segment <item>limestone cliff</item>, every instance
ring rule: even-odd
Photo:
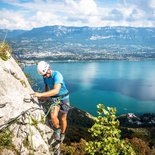
[[[53,154],[49,150],[48,139],[51,135],[53,131],[46,125],[44,123],[44,113],[42,109],[37,104],[38,102],[36,98],[32,100],[30,95],[33,91],[20,67],[11,56],[7,61],[3,61],[0,57],[0,134],[9,132],[11,139],[10,145],[6,146],[0,146],[1,154],[5,155],[10,154],[14,155],[15,154],[25,155],[29,154],[42,155],[46,155]],[[3,144],[3,138],[0,144]],[[3,137],[5,140],[5,133]],[[11,148],[7,147],[11,145]]]

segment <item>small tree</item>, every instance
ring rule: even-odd
[[[86,151],[88,154],[95,155],[99,154],[100,155],[135,155],[135,153],[129,143],[124,140],[121,140],[120,137],[120,132],[122,132],[118,129],[119,127],[119,122],[116,118],[116,108],[113,108],[107,107],[107,111],[104,107],[104,105],[100,104],[97,105],[98,111],[98,117],[95,117],[95,123],[89,130],[90,134],[91,133],[93,140],[86,143]]]

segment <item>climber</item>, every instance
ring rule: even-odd
[[[48,63],[44,61],[40,61],[37,66],[38,73],[43,76],[43,78],[45,86],[45,92],[39,93],[41,92],[36,92],[35,91],[34,96],[40,98],[51,97],[52,100],[55,101],[59,100],[59,104],[55,106],[52,108],[50,113],[52,122],[54,126],[55,127],[53,136],[55,140],[63,142],[63,141],[65,137],[65,133],[67,126],[67,114],[70,108],[69,107],[69,93],[64,82],[64,80],[62,74],[59,72],[51,69],[49,64]],[[61,114],[61,118],[60,116],[61,124],[61,128],[60,125],[58,117],[59,111]]]

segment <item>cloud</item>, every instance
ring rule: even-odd
[[[127,8],[131,9],[130,17],[141,20],[143,23],[143,20],[148,20],[149,17],[155,17],[154,11],[155,3],[155,2],[152,1],[154,0],[140,0],[138,1],[132,0],[128,1],[126,1],[124,8],[124,10],[128,10]]]
[[[151,0],[149,4],[151,8],[152,7],[154,10],[155,8],[155,1],[153,0]]]
[[[0,27],[3,28],[11,29],[13,28],[18,29],[16,28],[21,29],[22,29],[26,27],[27,27],[26,23],[21,13],[20,15],[19,12],[10,11],[6,10],[0,10],[1,19],[0,22]]]
[[[78,26],[90,26],[94,27],[103,26],[137,26],[135,27],[144,26],[150,26],[155,27],[155,0],[138,0],[140,1],[130,0],[118,1],[114,3],[105,1],[104,4],[102,0],[94,1],[96,0],[61,0],[57,1],[53,0],[29,0],[25,1],[15,0],[1,0],[0,4],[1,3],[5,4],[5,7],[1,4],[0,11],[0,17],[1,19],[0,24],[0,28],[17,29],[30,29],[34,27],[39,27],[49,25],[55,25]],[[7,5],[10,7],[6,7]]]
[[[8,5],[17,6],[21,8],[16,11],[15,11],[11,9],[10,10],[2,9],[0,11],[0,15],[2,20],[0,22],[0,28],[17,29],[30,29],[34,27],[38,27],[48,25],[63,25],[63,22],[61,22],[60,16],[57,10],[57,8],[59,8],[58,10],[63,10],[61,6],[62,5],[52,5],[52,3],[49,3],[41,1],[37,1],[25,3],[20,3],[17,1],[11,1],[11,0],[6,3],[10,4]],[[56,10],[57,12],[55,12]]]
[[[124,0],[123,3],[119,3],[115,5],[115,9],[112,5],[111,11],[109,13],[108,11],[108,16],[104,19],[109,20],[111,20],[116,23],[117,26],[118,22],[120,25],[126,26],[143,27],[147,26],[154,27],[155,25],[155,20],[153,12],[152,5],[150,5],[151,1],[149,0],[148,1],[142,0],[137,1],[131,0]]]
[[[94,0],[82,0],[78,2],[76,2],[73,0],[65,0],[66,4],[74,10],[76,14],[77,13],[85,16],[95,15],[98,15],[98,11],[97,6]]]
[[[83,0],[76,2],[72,0],[65,0],[66,3],[69,8],[72,8],[70,12],[70,17],[76,19],[83,21],[84,21],[84,24],[91,26],[95,26],[100,22],[101,22],[99,10],[98,12],[98,8],[94,0]],[[78,26],[80,26],[79,24]],[[84,26],[83,24],[82,26]]]

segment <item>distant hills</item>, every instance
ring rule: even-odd
[[[1,42],[4,38],[7,31],[7,36],[6,40],[12,45],[14,55],[19,59],[24,60],[36,60],[40,59],[61,60],[91,60],[114,59],[127,59],[131,60],[144,59],[155,59],[155,28],[146,28],[124,27],[77,27],[55,26],[44,26],[46,27],[35,28],[31,30],[8,30],[0,29],[0,38]]]

